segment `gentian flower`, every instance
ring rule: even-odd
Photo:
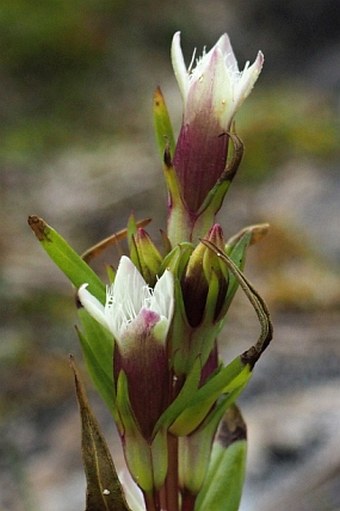
[[[166,340],[173,314],[174,306],[174,291],[173,274],[167,269],[156,283],[154,289],[149,287],[137,269],[128,257],[123,256],[120,261],[114,283],[107,288],[106,303],[104,307],[86,288],[87,284],[82,285],[78,292],[80,301],[90,315],[110,331],[116,341],[114,361],[114,373],[116,382],[120,371],[124,371],[127,377],[129,396],[132,408],[144,438],[150,439],[155,423],[168,404],[169,374],[166,346]]]
[[[180,45],[180,33],[176,32],[173,38],[171,52],[173,68],[183,100],[184,109],[182,125],[175,152],[173,162],[180,184],[182,196],[189,211],[194,215],[199,209],[208,193],[214,186],[225,169],[228,144],[228,134],[234,115],[251,91],[261,71],[264,59],[263,54],[258,52],[255,62],[251,65],[247,62],[244,69],[240,72],[228,35],[223,34],[212,49],[197,60],[196,67],[192,63],[187,70]]]

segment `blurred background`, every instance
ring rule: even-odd
[[[247,0],[175,0],[171,2],[110,0],[14,0],[0,3],[0,142],[1,176],[0,296],[1,300],[0,390],[0,511],[72,511],[84,509],[85,483],[81,465],[78,411],[67,356],[72,351],[81,367],[82,361],[74,326],[77,320],[70,285],[42,251],[25,222],[29,213],[41,215],[81,252],[100,239],[124,227],[132,208],[138,218],[151,216],[154,220],[149,231],[159,240],[158,228],[165,227],[165,189],[152,128],[151,99],[154,88],[161,84],[177,133],[181,122],[181,102],[169,60],[169,46],[174,31],[181,30],[184,53],[189,64],[193,48],[211,47],[223,31],[229,32],[241,69],[247,59],[253,61],[259,48],[265,53],[265,68],[253,92],[237,118],[238,132],[246,144],[246,155],[219,217],[227,238],[247,224],[269,221],[272,227],[266,239],[250,250],[246,273],[270,305],[275,326],[275,339],[256,369],[254,378],[241,400],[250,438],[248,476],[241,511],[284,511],[340,511],[340,273],[340,189],[339,166],[340,61],[339,10],[336,0],[291,1]],[[239,291],[221,342],[221,350],[226,360],[255,341],[259,329],[253,312]],[[114,451],[121,460],[109,415],[89,384],[91,399]],[[98,261],[97,268],[119,256],[117,248]]]

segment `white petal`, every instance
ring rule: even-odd
[[[155,286],[153,295],[150,301],[150,309],[156,312],[168,320],[170,325],[173,316],[174,306],[174,282],[173,275],[170,270],[166,270],[157,282]]]
[[[120,260],[117,272],[113,286],[113,293],[115,298],[115,302],[120,303],[123,305],[127,317],[135,317],[143,305],[145,296],[145,289],[147,286],[144,279],[130,259],[126,256],[122,256]]]
[[[104,306],[100,303],[98,299],[93,296],[87,289],[88,284],[86,283],[81,286],[78,291],[78,296],[81,303],[90,315],[106,328],[109,328],[108,323],[106,319]]]
[[[234,73],[238,73],[239,71],[238,64],[228,35],[225,32],[220,38],[217,43],[217,44],[220,48],[223,54],[225,63],[228,69],[229,70]]]
[[[187,97],[189,86],[189,78],[187,69],[185,63],[180,43],[180,32],[176,32],[173,37],[172,41],[171,50],[171,56],[172,64],[175,76],[177,80],[180,91],[182,95],[183,101],[185,102]]]
[[[118,473],[119,479],[122,484],[125,496],[130,507],[135,511],[145,511],[143,495],[141,491],[133,480],[126,468]]]
[[[256,59],[253,64],[249,67],[245,67],[241,74],[239,82],[236,87],[234,100],[236,104],[237,109],[241,104],[247,97],[250,93],[261,72],[263,65],[264,59],[263,52],[259,51]]]
[[[131,260],[126,256],[122,256],[120,260],[116,276],[113,285],[108,288],[107,293],[107,298],[105,308],[106,317],[111,330],[115,337],[120,337],[121,333],[129,322],[136,318],[145,301],[146,295],[149,296],[148,288],[143,278]]]

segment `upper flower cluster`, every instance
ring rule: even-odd
[[[224,33],[211,50],[197,59],[196,67],[193,63],[195,52],[191,64],[187,70],[180,44],[180,32],[176,32],[172,42],[171,53],[173,68],[182,96],[184,104],[184,122],[190,122],[198,115],[204,111],[210,115],[215,114],[222,128],[227,130],[234,115],[251,91],[262,69],[264,57],[260,50],[252,66],[247,60],[243,71],[240,71],[228,35]]]
[[[250,93],[261,71],[264,59],[263,54],[259,51],[253,64],[246,63],[244,69],[240,70],[227,34],[222,35],[212,49],[197,59],[196,65],[193,64],[195,53],[188,69],[185,64],[180,43],[180,34],[178,31],[173,38],[171,50],[172,63],[183,101],[183,119],[172,162],[177,179],[182,203],[180,213],[175,212],[176,202],[173,197],[170,203],[168,228],[170,240],[177,242],[181,241],[184,233],[189,240],[202,236],[215,220],[210,217],[208,222],[203,221],[204,227],[203,232],[198,232],[198,236],[192,235],[197,219],[207,207],[206,201],[209,194],[212,201],[212,192],[221,180],[227,180],[223,177],[226,170],[231,124],[236,112]],[[223,200],[216,200],[217,205],[213,212],[213,217],[221,205]],[[235,164],[234,175],[240,160]],[[220,197],[226,193],[226,186]]]

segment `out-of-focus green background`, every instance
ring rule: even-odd
[[[340,244],[339,113],[340,67],[339,10],[336,0],[287,1],[199,0],[169,2],[109,0],[13,0],[0,5],[0,133],[1,182],[0,293],[1,300],[0,379],[0,511],[73,511],[84,508],[84,484],[80,458],[79,425],[67,355],[72,351],[82,365],[74,325],[76,320],[71,287],[45,256],[25,224],[28,214],[39,214],[60,231],[80,253],[94,242],[123,227],[132,208],[138,217],[153,216],[151,231],[157,240],[159,227],[165,228],[165,190],[152,130],[151,97],[156,85],[162,85],[177,133],[180,125],[181,102],[169,60],[169,46],[174,31],[181,30],[185,56],[189,64],[193,48],[211,47],[222,32],[228,31],[241,67],[261,49],[266,57],[264,70],[254,91],[237,118],[238,131],[246,146],[246,156],[219,218],[228,237],[246,224],[268,221],[273,225],[267,239],[251,250],[247,272],[270,305],[276,327],[275,342],[260,365],[242,401],[250,436],[249,470],[242,511],[284,510],[299,511],[339,511],[340,505],[338,490],[340,477],[339,429],[340,341]],[[241,351],[256,338],[258,326],[250,308],[239,295],[221,343],[225,358]],[[116,451],[112,425],[95,394],[90,394],[112,445]],[[97,263],[97,267],[118,258],[119,249],[111,251]]]

